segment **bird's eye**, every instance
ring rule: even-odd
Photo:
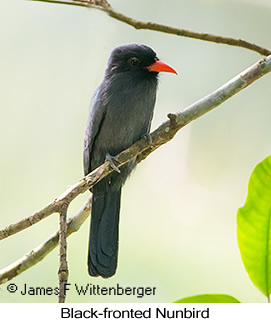
[[[138,66],[140,62],[140,61],[137,57],[133,57],[128,60],[128,61],[130,65],[134,66]]]

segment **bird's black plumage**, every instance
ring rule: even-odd
[[[148,70],[158,59],[155,52],[146,45],[132,44],[118,47],[113,50],[110,56],[104,79],[96,91],[92,99],[90,113],[85,134],[84,155],[84,171],[86,175],[104,162],[107,154],[115,156],[145,135],[149,133],[156,96],[158,72]],[[114,275],[117,268],[119,219],[121,188],[130,173],[136,164],[134,159],[120,168],[120,173],[115,171],[96,184],[93,189],[90,236],[88,259],[88,271],[91,276],[101,276],[105,278]]]

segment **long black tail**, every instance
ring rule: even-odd
[[[91,276],[101,276],[105,278],[111,277],[115,274],[117,266],[118,251],[119,219],[121,189],[113,192],[106,192],[97,194],[94,187],[93,197],[92,202],[91,223],[89,244],[88,265],[88,271]]]

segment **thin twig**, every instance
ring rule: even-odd
[[[30,268],[45,258],[49,253],[55,249],[59,242],[59,229],[45,241],[37,247],[26,254],[21,258],[16,261],[10,265],[4,268],[0,272],[0,285],[8,281],[17,276],[26,270]],[[88,200],[74,216],[70,217],[67,223],[67,237],[78,230],[90,214],[92,196],[90,196]]]
[[[127,24],[137,29],[143,29],[161,32],[174,35],[202,40],[217,43],[240,47],[251,50],[257,52],[262,55],[266,56],[271,54],[270,50],[256,44],[247,41],[242,39],[239,39],[206,33],[195,32],[189,30],[172,27],[165,25],[152,22],[143,22],[132,18],[120,13],[116,11],[110,6],[107,1],[106,4],[94,5],[92,1],[76,0],[78,1],[44,0],[29,0],[32,1],[36,1],[56,4],[60,4],[78,6],[97,9],[101,10],[105,12],[111,17],[117,20]]]
[[[38,222],[42,220],[50,215],[59,211],[61,204],[56,200],[55,200],[49,204],[39,211],[34,213],[34,214],[15,223],[11,224],[5,228],[1,230],[0,231],[0,240],[4,239],[25,229],[28,228]]]
[[[59,225],[60,229],[59,234],[59,268],[58,272],[59,286],[58,303],[64,303],[66,298],[65,287],[67,283],[68,279],[68,274],[67,253],[67,241],[66,243],[67,235],[67,225],[66,221],[67,215],[67,209],[68,205],[61,210],[61,211],[59,215]]]

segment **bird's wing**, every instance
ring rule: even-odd
[[[98,88],[94,94],[91,103],[90,109],[90,113],[85,133],[84,146],[84,170],[85,176],[93,170],[91,164],[91,157],[93,146],[103,122],[105,116],[106,110],[105,106],[101,100],[100,89]]]

